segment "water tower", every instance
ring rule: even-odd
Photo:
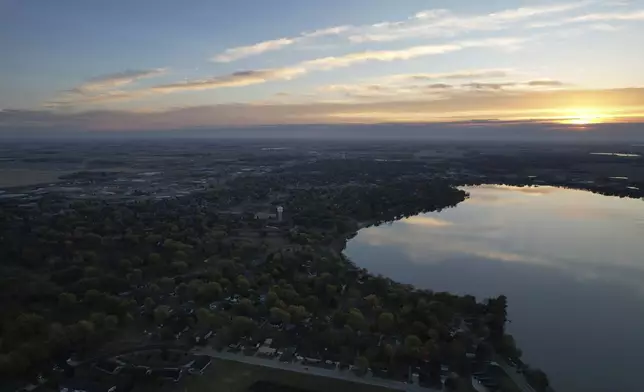
[[[282,222],[283,212],[284,208],[282,206],[278,206],[277,209],[277,218],[279,222]]]

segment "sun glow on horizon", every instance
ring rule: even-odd
[[[589,125],[602,123],[609,122],[614,119],[614,117],[598,111],[594,109],[572,109],[567,111],[571,115],[562,116],[559,121],[559,122],[563,124],[576,125]]]

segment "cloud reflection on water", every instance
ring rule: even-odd
[[[407,218],[390,225],[374,227],[361,231],[354,241],[377,246],[399,246],[411,260],[417,263],[438,263],[456,254],[506,262],[528,263],[557,268],[572,274],[578,279],[607,278],[631,281],[633,272],[644,275],[643,246],[641,240],[644,236],[644,204],[639,200],[610,199],[606,197],[585,192],[548,187],[530,188],[499,186],[468,187],[471,197],[456,208]],[[624,279],[620,279],[619,266],[629,267]],[[611,273],[606,273],[606,265],[610,266]]]
[[[451,226],[453,223],[449,221],[429,216],[423,215],[411,217],[401,220],[404,224],[425,226],[430,227],[440,227]]]

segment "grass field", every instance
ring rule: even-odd
[[[188,392],[241,392],[246,391],[255,383],[259,381],[266,381],[305,390],[321,392],[325,391],[342,392],[386,392],[392,390],[385,388],[359,384],[339,380],[276,369],[244,364],[236,362],[213,359],[212,363],[203,376],[192,376],[186,379],[184,388],[180,388]]]

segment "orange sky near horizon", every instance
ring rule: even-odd
[[[328,0],[323,3],[287,1],[246,7],[236,2],[197,0],[188,7],[178,1],[151,8],[141,4],[115,0],[81,6],[66,2],[45,5],[16,1],[0,7],[0,44],[8,55],[0,68],[0,110],[0,130],[32,128],[103,130],[173,129],[291,124],[421,123],[481,121],[550,122],[576,129],[604,123],[644,122],[644,51],[640,50],[644,26],[644,0],[614,1],[587,1],[529,0],[521,3],[505,0],[490,2],[471,0],[454,2],[345,0]]]

